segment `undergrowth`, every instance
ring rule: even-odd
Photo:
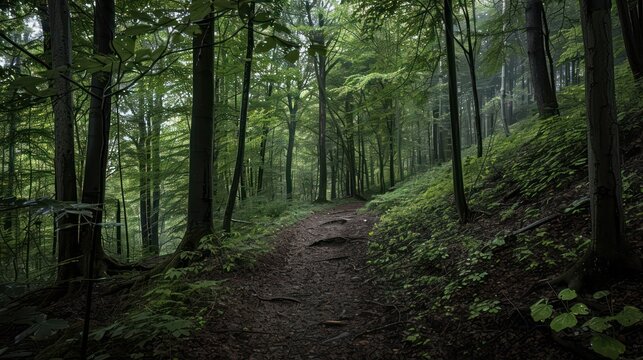
[[[472,147],[463,152],[463,168],[467,199],[474,216],[468,224],[460,226],[454,204],[450,163],[442,164],[397,186],[394,191],[377,196],[368,204],[368,208],[383,213],[372,234],[375,240],[370,243],[370,263],[390,287],[392,297],[406,304],[413,321],[406,331],[406,339],[410,344],[426,349],[425,356],[450,358],[454,356],[485,358],[499,342],[493,340],[496,333],[490,330],[488,322],[510,321],[514,313],[538,300],[527,296],[532,283],[565,270],[583,254],[590,244],[589,219],[587,208],[587,168],[586,123],[584,116],[584,87],[577,86],[564,89],[560,94],[562,115],[543,120],[532,117],[513,125],[509,138],[497,133],[484,141],[485,155],[477,159]],[[619,106],[622,137],[641,133],[641,118],[643,103],[631,81],[619,78]],[[637,179],[637,166],[624,166],[624,197],[629,227],[637,225],[632,220],[640,217],[641,202],[640,183]],[[460,330],[469,340],[463,341],[447,338],[437,345],[436,324],[448,330],[445,324],[479,320],[480,326],[467,325],[467,330]],[[512,231],[552,214],[565,214],[551,224],[547,223],[515,236],[509,236]]]

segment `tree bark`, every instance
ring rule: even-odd
[[[588,125],[588,156],[590,204],[592,224],[592,245],[585,257],[564,276],[570,287],[579,288],[586,286],[601,287],[617,275],[626,275],[631,270],[641,271],[641,262],[626,240],[624,226],[624,213],[622,199],[621,165],[614,82],[614,67],[612,43],[611,4],[609,0],[595,1],[581,0],[581,19],[585,49],[585,71],[586,101]]]
[[[286,184],[286,198],[290,200],[293,196],[293,184],[292,173],[293,153],[295,141],[295,137],[297,122],[297,115],[299,103],[298,96],[288,95],[289,118],[288,125],[288,142],[286,154],[285,174]]]
[[[184,251],[193,251],[197,249],[201,238],[212,233],[212,216],[213,212],[212,197],[212,173],[214,110],[214,48],[212,44],[214,40],[214,24],[213,15],[211,12],[207,17],[197,23],[201,32],[193,37],[192,68],[193,72],[192,83],[192,109],[190,135],[188,200],[187,219],[187,226],[185,234],[177,249],[177,253]]]
[[[247,43],[244,68],[242,96],[241,105],[239,127],[239,133],[236,162],[230,191],[224,214],[223,225],[223,231],[230,234],[231,228],[232,216],[235,204],[236,196],[238,189],[243,168],[246,132],[250,91],[250,85],[252,66],[254,47],[254,3],[249,3],[250,9],[248,13],[247,30]]]
[[[318,86],[319,102],[319,116],[318,139],[318,154],[319,182],[317,202],[327,202],[327,177],[326,144],[327,106],[326,86],[327,66],[327,56],[321,51],[316,53],[313,57],[316,77]],[[312,43],[325,49],[326,43],[323,31],[325,20],[320,11],[318,18],[318,25],[319,29],[313,32],[311,39]],[[311,3],[306,2],[305,6],[310,27],[314,27],[311,13],[312,7]]]
[[[534,90],[534,95],[538,108],[541,117],[546,117],[553,116],[558,114],[558,105],[556,97],[554,85],[551,81],[551,77],[548,68],[545,50],[545,35],[543,29],[543,18],[544,8],[542,0],[528,0],[526,7],[526,16],[527,46],[530,65],[531,80]]]
[[[82,264],[84,278],[92,278],[106,271],[106,256],[103,250],[101,239],[101,225],[103,218],[106,172],[107,165],[111,111],[111,99],[110,88],[112,80],[112,73],[102,71],[93,74],[92,77],[90,90],[93,94],[90,102],[87,146],[82,195],[82,203],[94,205],[96,209],[92,210],[92,218],[81,220],[80,241],[83,251]],[[113,52],[111,45],[114,36],[115,22],[115,9],[114,0],[97,0],[94,15],[94,52],[99,55],[110,56]]]
[[[627,55],[631,70],[636,80],[640,82],[643,81],[643,3],[639,0],[616,0],[618,10],[618,14]]]
[[[51,64],[54,69],[60,69],[61,74],[53,80],[53,87],[57,94],[52,102],[55,122],[55,168],[56,200],[75,203],[77,198],[75,159],[73,131],[74,124],[73,113],[73,94],[70,83],[63,76],[71,76],[71,27],[69,6],[67,0],[49,0],[48,11],[50,33],[46,35],[51,41],[49,46],[52,59]],[[58,265],[57,282],[66,281],[82,275],[80,267],[72,259],[79,257],[81,252],[76,225],[78,221],[77,216],[70,214],[63,214],[56,223],[58,243]]]
[[[453,178],[456,207],[458,212],[461,223],[467,223],[469,216],[469,210],[466,201],[464,190],[460,150],[460,138],[458,104],[457,93],[458,95],[454,42],[452,11],[452,7],[451,0],[444,0],[444,16],[448,66],[449,94],[451,125],[451,137]]]

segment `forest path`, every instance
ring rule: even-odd
[[[208,320],[206,326],[192,341],[182,344],[182,353],[194,359],[399,359],[401,316],[396,306],[384,303],[382,290],[370,285],[371,275],[366,266],[367,236],[378,217],[371,214],[357,214],[363,203],[348,203],[313,215],[277,234],[275,250],[263,259],[254,270],[237,274],[229,281],[232,288],[236,289],[229,299],[236,300],[225,307],[223,315]]]

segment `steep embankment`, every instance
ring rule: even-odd
[[[415,346],[416,354],[445,359],[543,359],[548,358],[567,359],[598,356],[590,349],[590,338],[595,335],[603,339],[597,330],[626,346],[625,357],[643,354],[643,337],[640,325],[623,326],[628,320],[607,319],[610,328],[604,329],[584,324],[589,318],[616,315],[627,305],[640,307],[643,296],[640,274],[612,285],[606,298],[585,293],[572,300],[558,300],[557,295],[562,288],[548,285],[543,279],[551,279],[572,265],[590,245],[590,223],[587,198],[586,129],[582,106],[583,88],[571,88],[562,93],[563,116],[546,120],[527,119],[515,125],[509,138],[499,134],[486,140],[484,158],[476,159],[465,151],[464,168],[469,204],[473,212],[472,220],[466,225],[459,225],[453,202],[450,164],[445,164],[407,181],[392,192],[375,198],[368,207],[385,212],[375,230],[376,241],[371,243],[371,262],[382,276],[382,281],[394,284],[392,292],[396,302],[408,311],[412,320],[404,335],[407,342]],[[627,235],[640,256],[643,250],[642,200],[640,171],[643,165],[641,133],[643,103],[631,88],[620,91],[620,108],[628,110],[619,117],[622,127],[623,180]],[[533,322],[530,306],[540,300],[553,306],[553,315],[544,322]],[[550,330],[550,319],[570,310],[578,323],[559,332]],[[590,306],[579,311],[568,309],[578,301]],[[620,345],[608,340],[607,347],[618,352]],[[631,309],[631,321],[640,318],[640,312]]]

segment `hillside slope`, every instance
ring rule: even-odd
[[[404,335],[413,353],[419,357],[446,359],[567,359],[599,356],[590,349],[590,339],[595,335],[607,340],[607,349],[620,352],[618,341],[626,346],[625,358],[635,358],[643,353],[641,323],[625,327],[611,318],[603,337],[587,321],[594,317],[617,315],[626,305],[641,308],[643,296],[640,273],[607,289],[609,295],[580,294],[574,300],[558,300],[557,295],[563,288],[546,282],[574,264],[590,244],[590,228],[587,175],[587,155],[583,87],[572,87],[561,93],[562,116],[545,120],[527,119],[513,126],[510,138],[500,134],[486,140],[484,158],[476,159],[471,151],[465,151],[463,161],[468,200],[474,216],[467,225],[459,225],[452,193],[451,164],[447,163],[406,181],[394,191],[374,198],[368,205],[370,209],[385,212],[373,233],[374,240],[370,247],[371,263],[382,282],[391,284],[391,297],[408,311],[412,320]],[[642,200],[640,171],[643,165],[641,131],[643,102],[631,83],[619,89],[624,191],[627,236],[640,256],[643,252]],[[590,308],[574,314],[577,324],[558,332],[550,330],[550,318],[567,312],[577,301]],[[542,323],[532,320],[530,307],[541,299],[543,306],[553,305],[553,314]],[[640,312],[630,307],[633,321],[640,320]],[[604,350],[594,341],[594,347]]]

